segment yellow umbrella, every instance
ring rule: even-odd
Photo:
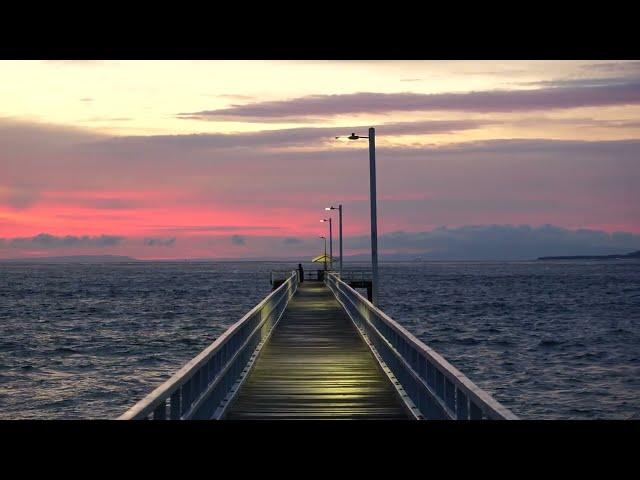
[[[318,263],[331,262],[332,258],[328,254],[324,254],[313,258],[312,261],[314,263]]]

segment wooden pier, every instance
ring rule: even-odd
[[[306,281],[300,285],[273,334],[267,342],[247,378],[240,388],[235,400],[228,409],[225,419],[408,419],[409,417],[397,392],[349,318],[330,290],[320,281]]]
[[[270,278],[276,288],[247,314],[162,384],[118,418],[124,420],[191,420],[330,419],[445,420],[518,419],[515,415],[476,385],[461,372],[352,288],[367,280],[330,271],[317,280],[300,282],[299,273],[291,270],[280,280]]]

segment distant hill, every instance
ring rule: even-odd
[[[40,257],[17,258],[13,259],[0,259],[0,263],[110,263],[133,262],[138,262],[138,260],[132,257],[116,255],[76,255],[74,256],[62,256]]]
[[[625,259],[640,258],[640,250],[626,254],[600,255],[593,255],[571,256],[557,256],[539,257],[538,260],[572,260],[595,259]]]

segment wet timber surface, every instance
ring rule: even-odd
[[[278,324],[257,358],[256,362],[224,417],[229,420],[252,419],[405,419],[409,418],[391,382],[381,369],[377,361],[330,290],[321,282],[306,281],[300,285]]]

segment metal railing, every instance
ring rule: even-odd
[[[518,419],[513,413],[476,385],[435,351],[427,346],[379,309],[374,306],[361,295],[342,281],[334,274],[329,274],[325,281],[352,320],[401,385],[404,391],[424,419],[451,419],[464,420],[487,419]]]
[[[276,282],[287,278],[291,274],[291,270],[272,270],[270,273],[270,284],[272,285]],[[308,269],[304,269],[304,280],[315,281],[320,280],[318,272],[324,269],[321,268],[312,269],[306,268]]]
[[[270,273],[270,284],[272,284],[273,286],[274,281],[284,280],[288,279],[291,275],[292,274],[292,270],[271,270]]]
[[[298,287],[297,272],[290,272],[287,280],[232,326],[209,346],[184,366],[169,379],[119,417],[120,420],[139,420],[152,418],[156,420],[175,419],[211,419],[222,404],[229,401],[229,394],[246,372],[247,367],[256,356],[256,352],[272,331]]]
[[[357,282],[372,281],[372,270],[343,270],[342,275],[337,272],[330,272],[335,274],[339,278],[345,282]]]
[[[324,271],[321,267],[317,269],[308,269],[304,270],[304,280],[311,281],[316,281],[321,280],[322,276],[323,274],[324,276]]]

